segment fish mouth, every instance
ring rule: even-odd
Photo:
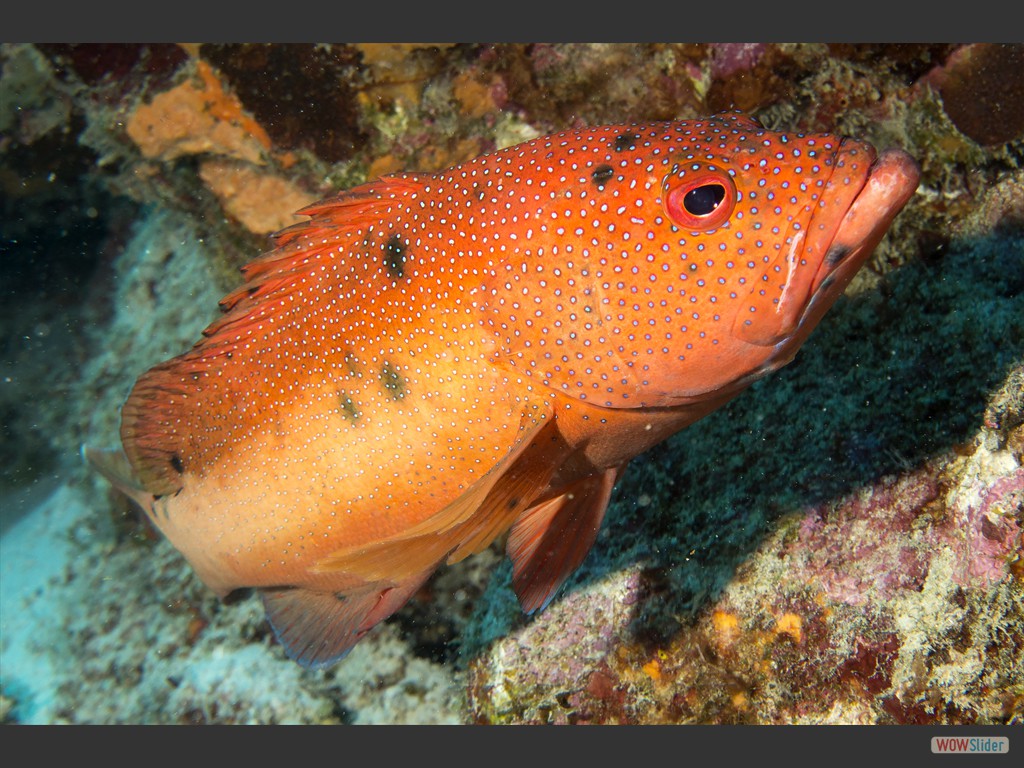
[[[885,234],[898,212],[904,207],[916,190],[920,179],[920,170],[915,160],[902,149],[889,149],[875,157],[855,194],[847,205],[845,215],[839,220],[814,278],[812,291],[815,295],[840,282],[839,293],[866,260]]]
[[[920,171],[916,161],[901,149],[889,149],[877,155],[871,145],[845,138],[836,155],[835,168],[819,210],[809,223],[800,257],[805,263],[798,266],[790,258],[791,272],[779,310],[784,327],[789,328],[776,337],[772,353],[750,378],[758,378],[789,363],[807,338],[868,258],[888,229],[892,221],[913,195],[919,183]],[[857,157],[861,166],[868,157],[871,163],[857,174],[849,172],[850,159]]]
[[[885,234],[895,217],[914,194],[920,180],[920,170],[915,160],[902,149],[888,149],[879,154],[868,144],[845,138],[836,155],[835,167],[822,205],[810,222],[802,257],[808,266],[805,279],[793,281],[793,295],[785,298],[781,310],[792,312],[795,328],[793,336],[800,343],[842,293]]]
[[[802,340],[846,286],[884,235],[895,216],[910,198],[918,184],[919,170],[914,160],[902,150],[891,149],[879,154],[870,144],[843,137],[830,158],[831,172],[811,214],[805,222],[793,224],[787,239],[788,251],[780,256],[774,269],[785,268],[785,279],[774,307],[755,325],[741,324],[735,330],[739,338],[751,344],[775,349],[778,355],[796,336]]]

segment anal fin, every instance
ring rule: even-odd
[[[563,494],[541,503],[526,511],[513,525],[506,546],[507,553],[513,564],[513,586],[523,610],[529,614],[546,607],[562,584],[581,564],[595,541],[619,470],[613,468],[574,482]]]
[[[288,656],[306,668],[321,669],[330,666],[344,658],[355,644],[374,626],[399,609],[430,575],[427,571],[396,585],[375,584],[347,593],[324,592],[294,587],[260,589],[266,615],[276,636]]]

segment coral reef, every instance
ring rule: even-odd
[[[146,158],[169,162],[183,156],[204,154],[221,155],[255,163],[260,162],[262,151],[270,147],[270,139],[260,125],[245,113],[237,99],[227,92],[209,64],[200,60],[196,65],[196,76],[154,97],[150,102],[141,104],[132,112],[125,126],[126,133]]]
[[[234,220],[253,233],[269,235],[304,219],[294,213],[318,199],[284,177],[259,171],[252,166],[222,160],[210,159],[202,162],[199,172],[200,177],[215,195],[223,208]]]
[[[1,360],[0,721],[110,723],[626,722],[1020,723],[1024,717],[1024,565],[1021,557],[1024,496],[1024,134],[1020,44],[671,44],[31,45],[0,44],[0,291],[5,344]],[[595,550],[550,606],[531,618],[519,612],[499,547],[438,573],[410,603],[331,670],[308,673],[283,657],[253,597],[219,603],[170,547],[78,460],[79,444],[115,445],[119,407],[139,372],[187,347],[216,313],[216,301],[237,282],[237,268],[268,247],[267,234],[296,220],[295,208],[389,171],[437,169],[568,125],[695,116],[738,106],[773,129],[834,130],[912,152],[922,166],[922,186],[876,253],[791,366],[632,464],[620,484]]]
[[[368,138],[360,120],[355,87],[359,81],[358,55],[350,47],[308,45],[272,46],[256,44],[202,45],[202,60],[211,62],[219,71],[257,125],[264,129],[277,150],[310,152],[327,163],[337,163],[348,159],[362,148]]]

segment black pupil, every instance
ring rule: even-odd
[[[705,216],[713,212],[719,205],[725,197],[725,188],[720,184],[712,183],[691,189],[685,196],[683,202],[685,208],[688,213],[695,216]]]

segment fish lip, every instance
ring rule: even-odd
[[[833,232],[814,279],[811,294],[811,303],[823,292],[841,292],[864,263],[888,230],[895,217],[916,191],[920,177],[920,169],[916,161],[902,149],[890,148],[876,155],[863,180]]]
[[[833,171],[829,178],[821,206],[808,224],[808,234],[803,254],[815,266],[803,301],[809,301],[825,278],[851,255],[853,249],[844,249],[837,239],[846,216],[864,190],[878,161],[878,155],[871,145],[844,136],[833,155]],[[870,156],[869,166],[851,177],[845,168],[858,154]]]
[[[781,334],[777,341],[784,343],[786,338],[799,330],[802,318],[821,284],[833,269],[848,258],[849,254],[833,248],[846,216],[867,183],[878,158],[872,145],[844,136],[834,146],[830,159],[831,172],[813,213],[802,229],[794,227],[789,255],[786,260],[789,270],[777,309]]]
[[[834,225],[826,239],[824,232],[815,239],[817,248],[827,243],[798,322],[792,334],[778,343],[772,355],[757,373],[756,378],[775,370],[791,361],[799,348],[824,315],[842,293],[887,231],[892,221],[916,191],[920,178],[920,169],[916,161],[904,150],[893,148],[878,154],[863,176],[862,182],[845,205],[845,212]],[[859,148],[870,146],[856,141]]]

